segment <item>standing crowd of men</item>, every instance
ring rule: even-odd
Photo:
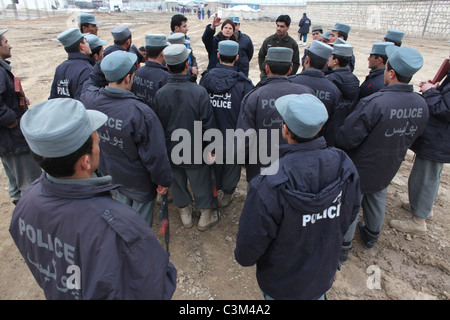
[[[10,184],[9,193],[15,204],[10,233],[34,276],[48,299],[171,299],[176,287],[176,269],[152,232],[153,218],[158,197],[170,191],[184,228],[192,228],[198,214],[197,229],[204,232],[220,222],[220,211],[231,203],[244,166],[247,180],[247,195],[240,220],[235,252],[235,260],[243,266],[257,265],[257,280],[265,299],[325,299],[337,272],[348,260],[354,234],[358,230],[364,248],[372,249],[379,238],[384,221],[387,189],[398,170],[409,148],[417,153],[408,186],[411,217],[406,220],[391,220],[390,226],[400,231],[424,233],[439,187],[443,164],[450,162],[447,145],[450,126],[450,79],[448,75],[441,83],[421,82],[421,95],[414,92],[410,80],[423,65],[423,58],[417,50],[400,45],[405,32],[392,29],[367,52],[370,72],[362,84],[354,74],[355,59],[349,39],[350,25],[339,23],[325,33],[321,26],[311,26],[313,42],[306,47],[311,20],[304,14],[299,24],[299,39],[305,50],[301,59],[298,42],[288,35],[291,17],[282,14],[276,21],[276,32],[264,40],[258,53],[260,81],[255,85],[248,77],[254,50],[251,38],[240,30],[239,16],[222,20],[215,15],[201,37],[209,58],[208,68],[200,75],[189,37],[186,16],[176,13],[171,20],[171,34],[145,34],[145,46],[137,48],[132,41],[133,30],[121,24],[110,31],[115,44],[109,46],[96,35],[99,23],[91,13],[81,13],[78,27],[61,32],[57,37],[69,57],[56,68],[48,100],[29,108],[7,61],[12,55],[6,36],[7,29],[0,30],[0,87],[1,159]],[[76,266],[81,275],[68,273],[71,266]],[[359,222],[360,207],[364,218]]]

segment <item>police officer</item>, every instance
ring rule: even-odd
[[[230,163],[226,162],[228,152],[233,153],[233,149],[227,149],[227,129],[235,130],[240,110],[241,102],[244,96],[254,88],[252,81],[242,73],[237,71],[235,65],[236,61],[240,58],[238,54],[240,46],[237,42],[229,40],[219,41],[218,58],[220,62],[216,67],[205,73],[201,79],[200,84],[207,89],[210,99],[216,121],[217,127],[222,133],[223,141],[223,157],[219,160],[216,153],[214,168],[217,181],[217,189],[223,191],[223,196],[220,198],[218,203],[220,207],[227,207],[232,200],[232,196],[240,179],[241,171],[241,166],[234,162]],[[228,158],[233,160],[233,157]]]
[[[102,23],[96,20],[94,15],[90,13],[80,13],[78,16],[78,23],[80,31],[83,34],[87,33],[98,36],[98,26]]]
[[[326,77],[338,87],[341,92],[340,99],[328,121],[325,134],[325,138],[329,146],[333,146],[337,128],[344,123],[345,119],[352,111],[358,102],[359,94],[359,80],[347,67],[351,60],[353,53],[353,47],[347,43],[341,44],[334,44],[331,56],[329,57],[328,66],[332,71]]]
[[[193,54],[193,48],[192,50],[190,44],[190,40],[184,33],[178,32],[176,33],[172,33],[167,39],[167,41],[171,44],[184,44],[187,48],[191,50],[189,56],[189,66],[188,73],[191,77],[191,82],[195,82],[197,81],[198,71],[195,57]]]
[[[187,74],[189,69],[189,51],[184,44],[174,44],[165,48],[163,52],[169,69],[172,73],[168,80],[167,84],[157,91],[154,102],[156,112],[164,129],[167,148],[172,166],[174,181],[172,186],[173,202],[180,210],[180,217],[184,227],[189,229],[193,224],[192,217],[194,201],[196,208],[200,209],[201,214],[197,226],[197,230],[204,231],[218,223],[219,217],[213,193],[211,170],[204,159],[202,142],[195,139],[202,138],[205,131],[216,127],[213,113],[208,93],[202,86],[190,81],[190,75]],[[187,186],[188,180],[194,195],[193,199]],[[173,139],[177,136],[179,140]]]
[[[106,56],[111,53],[118,50],[123,51],[129,51],[131,47],[132,43],[132,33],[135,31],[129,29],[128,26],[121,25],[116,27],[111,30],[111,34],[113,38],[114,42],[114,44],[106,48],[104,52],[104,56]]]
[[[148,105],[153,108],[153,100],[157,90],[167,83],[170,73],[165,64],[164,56],[162,50],[171,44],[166,40],[166,36],[161,34],[145,34],[145,40],[147,55],[147,60],[144,66],[138,69],[135,74],[133,84],[131,90],[134,94],[140,98]]]
[[[155,199],[157,192],[165,194],[172,181],[171,169],[165,146],[164,133],[158,118],[151,109],[130,91],[133,81],[137,56],[130,52],[116,51],[105,57],[101,63],[101,67],[109,83],[107,87],[99,89],[92,86],[82,95],[82,100],[87,109],[99,110],[108,116],[108,122],[98,130],[101,141],[101,157],[99,168],[101,174],[112,176],[113,182],[122,185],[115,192],[116,199],[131,206],[137,210],[149,225],[152,225]]]
[[[11,56],[11,47],[5,34],[9,29],[4,29],[0,31],[0,156],[4,169],[9,181],[9,194],[14,204],[16,204],[22,194],[31,183],[40,176],[41,170],[32,157],[27,143],[24,138],[19,125],[20,119],[28,108],[28,101],[25,96],[19,97],[15,90],[15,77],[11,71],[12,69],[8,60]]]
[[[58,98],[73,98],[79,100],[84,82],[88,79],[92,69],[91,50],[89,44],[83,34],[76,28],[72,28],[61,33],[57,37],[68,54],[68,59],[59,65],[56,69],[52,85],[49,99]]]
[[[384,87],[384,74],[385,66],[387,59],[386,50],[386,46],[395,45],[391,42],[381,42],[379,43],[373,43],[371,51],[365,54],[369,54],[368,61],[368,67],[371,69],[369,75],[367,75],[364,82],[360,85],[359,100],[376,92],[380,90]]]
[[[92,58],[92,65],[96,65],[95,64],[103,59],[104,46],[108,43],[107,42],[98,38],[98,36],[91,34],[84,34],[85,37],[91,49],[91,53],[90,57]]]
[[[252,139],[256,138],[258,150],[264,145],[267,149],[267,155],[273,160],[276,156],[269,149],[276,152],[279,144],[286,143],[281,134],[281,126],[282,120],[280,115],[274,105],[275,100],[284,95],[290,94],[315,93],[310,87],[304,85],[293,83],[288,79],[288,75],[292,72],[292,56],[294,52],[292,49],[281,47],[271,47],[268,51],[266,61],[264,62],[267,78],[259,82],[254,89],[245,96],[242,102],[240,113],[236,128],[241,129],[245,132],[255,130],[255,134]],[[236,152],[238,159],[244,152],[245,156],[246,177],[248,182],[259,173],[261,168],[269,166],[269,161],[266,161],[259,156],[256,160],[252,160],[253,153],[250,139],[244,141],[238,137],[236,144],[237,149]],[[264,138],[259,136],[260,129],[263,129],[267,134]],[[272,136],[276,140],[272,142]]]
[[[334,27],[330,29],[331,32],[329,36],[329,41],[330,43],[334,43],[339,39],[343,40],[346,42],[348,39],[349,34],[351,27],[348,25],[340,23],[335,23]],[[348,65],[348,68],[349,66],[351,72],[353,72],[355,67],[355,57],[352,53],[352,58]]]
[[[328,112],[329,118],[333,118],[334,111],[338,104],[340,99],[341,93],[338,87],[324,75],[323,70],[327,64],[329,58],[333,51],[332,47],[316,40],[313,40],[311,45],[306,52],[305,64],[304,65],[305,69],[299,74],[288,78],[294,83],[302,84],[310,87],[314,90],[315,94],[322,102],[326,107]],[[321,136],[325,134],[327,125],[326,123],[320,132]]]
[[[450,127],[449,115],[450,109],[450,70],[441,85],[428,82],[420,82],[420,90],[428,106],[430,116],[426,127],[422,134],[414,142],[410,149],[416,153],[413,167],[410,174],[408,182],[409,202],[407,203],[411,215],[405,219],[390,220],[390,226],[402,232],[409,232],[422,234],[427,232],[426,219],[430,217],[436,197],[437,197],[440,184],[442,171],[445,163],[450,163]]]
[[[274,103],[283,120],[282,133],[288,143],[280,146],[280,158],[277,171],[272,175],[258,175],[251,181],[250,186],[240,219],[236,242],[235,259],[241,266],[251,266],[256,263],[257,281],[265,299],[325,299],[325,293],[331,288],[338,265],[342,239],[349,225],[358,213],[360,205],[359,177],[356,169],[349,157],[341,150],[334,148],[328,148],[324,139],[317,134],[327,119],[327,110],[318,98],[310,94],[293,95],[279,97]]]
[[[402,45],[402,41],[405,34],[405,32],[400,30],[393,30],[389,29],[388,31],[387,29],[386,35],[380,37],[386,42],[391,42],[395,44],[395,45],[399,47]]]
[[[38,104],[26,112],[21,121],[21,128],[37,162],[45,170],[40,178],[33,183],[14,210],[9,230],[14,241],[38,284],[43,290],[46,298],[51,300],[144,299],[170,299],[175,291],[176,281],[176,270],[150,228],[134,210],[112,198],[110,192],[117,187],[109,176],[99,177],[95,175],[100,155],[98,129],[108,120],[107,116],[97,111],[85,109],[81,102],[71,99],[53,99]]]
[[[386,51],[388,60],[385,71],[385,88],[361,100],[353,112],[347,118],[336,134],[335,146],[346,150],[358,170],[361,180],[362,205],[364,221],[358,223],[356,218],[344,239],[346,251],[343,255],[343,260],[350,249],[356,225],[361,235],[361,240],[364,248],[371,250],[380,235],[385,215],[386,190],[389,184],[397,172],[408,149],[425,128],[429,114],[427,105],[423,98],[413,92],[413,86],[408,84],[413,76],[423,65],[423,59],[419,52],[409,47],[387,46]]]
[[[249,69],[251,59],[252,60],[254,52],[254,46],[251,38],[240,30],[240,18],[237,16],[233,16],[228,18],[233,21],[235,26],[235,30],[234,34],[239,44],[239,58],[236,62],[236,66],[237,70],[242,72],[247,78],[249,74]]]

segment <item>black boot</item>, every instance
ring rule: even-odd
[[[339,264],[339,268],[338,268],[340,271],[342,265],[346,264],[348,260],[348,256],[349,252],[352,248],[352,242],[343,242],[341,252]]]
[[[365,249],[369,250],[373,248],[380,234],[379,232],[377,233],[372,232],[366,227],[364,222],[360,221],[357,225],[357,228],[360,234],[362,244]]]

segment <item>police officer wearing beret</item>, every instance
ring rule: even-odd
[[[283,137],[289,142],[280,146],[280,157],[277,170],[271,175],[257,175],[250,183],[250,188],[241,214],[234,253],[236,261],[243,266],[253,266],[256,262],[256,275],[259,286],[265,299],[303,300],[310,299],[325,299],[325,293],[331,288],[338,267],[342,241],[348,227],[359,212],[360,202],[359,177],[356,168],[344,151],[334,148],[328,148],[324,139],[318,133],[328,117],[326,108],[318,98],[310,94],[290,94],[278,98],[275,103],[276,108],[283,120],[282,129]]]
[[[134,94],[140,98],[148,105],[153,108],[153,100],[156,93],[160,88],[166,84],[170,73],[165,64],[164,56],[162,52],[170,43],[166,41],[166,36],[161,34],[145,34],[145,40],[147,55],[147,60],[144,66],[138,69],[135,74],[133,84],[131,90]]]
[[[85,12],[78,14],[78,23],[80,30],[80,32],[84,34],[87,33],[97,36],[98,34],[98,26],[102,23],[96,20],[94,15],[90,13],[83,13]]]
[[[292,70],[292,56],[294,52],[292,49],[283,47],[272,47],[268,49],[265,65],[265,73],[269,76],[258,83],[256,87],[245,96],[242,102],[241,109],[236,128],[241,129],[245,132],[250,129],[256,131],[256,137],[259,141],[259,129],[269,130],[266,141],[262,140],[258,142],[258,148],[261,148],[261,143],[266,144],[268,153],[276,145],[286,143],[281,134],[281,117],[274,105],[275,100],[284,95],[290,94],[315,93],[310,87],[300,84],[292,83],[288,77]],[[260,156],[256,161],[251,161],[250,147],[250,140],[246,139],[245,141],[237,141],[237,155],[241,154],[245,151],[245,158],[246,178],[248,182],[259,173],[261,168],[269,166],[269,163],[263,163]],[[278,141],[272,141],[272,130],[278,131]],[[245,150],[238,146],[245,146]]]
[[[12,48],[8,41],[5,34],[9,29],[0,30],[0,156],[4,169],[9,181],[9,194],[14,204],[17,203],[23,193],[32,182],[40,176],[41,170],[37,165],[31,155],[29,147],[22,134],[19,124],[21,118],[28,108],[28,102],[25,97],[22,97],[22,104],[15,88],[15,80],[10,63],[7,59],[11,58],[11,52]]]
[[[164,133],[156,114],[149,107],[130,91],[133,81],[137,56],[132,53],[121,51],[115,51],[104,58],[101,62],[101,68],[109,83],[107,87],[98,89],[94,86],[89,87],[82,96],[82,101],[87,109],[97,110],[104,113],[109,117],[105,125],[98,129],[101,140],[101,157],[99,168],[101,174],[112,176],[113,182],[122,185],[115,192],[116,199],[130,205],[138,211],[148,224],[152,225],[155,200],[157,193],[165,193],[172,183],[172,175],[165,144]]]
[[[336,134],[335,145],[346,151],[354,163],[360,175],[361,185],[363,216],[363,222],[355,220],[344,239],[343,262],[347,259],[356,226],[361,235],[361,240],[364,248],[369,249],[373,248],[381,232],[385,215],[385,208],[387,188],[400,167],[408,149],[421,134],[426,126],[429,115],[428,107],[423,98],[413,91],[413,86],[409,84],[412,77],[423,66],[423,58],[417,50],[407,47],[387,46],[386,51],[388,59],[384,75],[386,87],[360,101],[355,109],[347,118]]]
[[[35,279],[44,292],[46,298],[50,300],[149,299],[170,299],[175,291],[176,281],[176,270],[150,228],[133,209],[113,199],[110,193],[118,187],[109,176],[97,177],[95,173],[100,157],[98,129],[108,121],[106,114],[93,110],[87,110],[78,100],[57,98],[37,104],[22,116],[21,128],[36,160],[44,171],[40,178],[33,183],[14,210],[9,230],[13,239]]]
[[[251,80],[242,73],[237,71],[235,65],[236,61],[240,58],[238,54],[240,45],[237,42],[229,40],[219,41],[218,58],[220,62],[216,67],[206,72],[201,79],[200,84],[207,89],[216,121],[217,127],[221,132],[223,137],[225,137],[227,129],[235,130],[240,111],[241,102],[245,95],[254,88]],[[235,163],[225,163],[227,152],[233,153],[233,151],[226,148],[227,143],[225,138],[224,139],[223,158],[219,164],[217,160],[214,165],[217,181],[217,189],[223,191],[223,197],[219,199],[219,206],[224,207],[228,205],[231,201],[241,175],[241,166]]]

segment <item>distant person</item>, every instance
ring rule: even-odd
[[[92,52],[88,43],[84,35],[76,28],[72,28],[61,33],[56,37],[64,47],[64,49],[68,54],[68,58],[56,68],[53,80],[49,99],[60,98],[67,98],[80,99],[80,97],[84,83],[88,79],[93,68],[92,61],[90,56]]]
[[[320,41],[321,39],[321,34],[323,34],[323,27],[321,25],[311,26],[312,39],[315,40]]]
[[[268,77],[265,70],[265,62],[269,47],[282,47],[289,48],[293,50],[292,59],[292,69],[290,74],[295,75],[299,69],[300,63],[299,50],[297,42],[287,34],[291,23],[290,15],[280,15],[276,21],[276,33],[266,38],[263,43],[258,54],[258,59],[259,69],[261,73],[260,75],[260,79],[263,80]]]
[[[236,63],[237,70],[243,72],[247,78],[249,74],[250,62],[252,60],[254,52],[254,46],[252,41],[250,37],[246,34],[241,32],[240,27],[241,25],[239,16],[233,16],[228,18],[233,21],[235,26],[235,30],[234,34],[239,44],[239,58]]]
[[[299,30],[298,30],[300,45],[306,46],[307,38],[308,33],[311,26],[311,20],[308,18],[306,13],[303,13],[303,15],[300,21],[299,22]]]
[[[21,128],[36,160],[44,171],[39,179],[32,184],[14,210],[9,229],[11,235],[32,274],[48,300],[84,300],[171,299],[176,287],[176,270],[152,230],[133,209],[113,199],[110,192],[119,186],[111,183],[111,176],[97,177],[95,173],[100,159],[99,136],[96,130],[105,124],[108,118],[105,114],[91,110],[86,110],[82,103],[76,100],[59,98],[46,101],[31,107],[22,118]]]
[[[344,151],[334,148],[327,148],[324,138],[317,135],[327,119],[327,110],[318,98],[310,94],[290,95],[279,97],[275,102],[276,109],[283,119],[282,128],[283,137],[288,143],[280,146],[280,156],[277,173],[270,175],[259,174],[250,182],[250,188],[240,218],[234,254],[237,262],[244,267],[256,264],[256,278],[265,300],[283,299],[310,300],[325,300],[327,291],[332,287],[339,262],[343,237],[352,221],[357,217],[360,205],[360,196],[358,172],[350,159]]]
[[[129,52],[132,44],[132,33],[135,31],[129,29],[128,26],[122,25],[116,27],[111,30],[111,34],[113,38],[114,42],[114,44],[106,48],[104,52],[104,54],[105,58],[108,54],[118,50]]]
[[[341,39],[347,42],[349,34],[351,27],[348,25],[340,23],[336,23],[334,27],[330,29],[332,31],[331,32],[329,36],[329,43],[335,43],[337,39]],[[349,62],[348,67],[349,67],[351,72],[353,72],[355,68],[355,57],[356,56],[352,55],[352,60]]]
[[[8,192],[12,202],[16,204],[30,184],[40,176],[41,170],[32,157],[29,147],[23,135],[19,124],[23,115],[28,109],[29,102],[24,93],[20,95],[16,93],[15,81],[17,79],[12,72],[10,62],[12,47],[5,34],[9,29],[4,29],[0,31],[0,155],[3,167],[9,183]]]

